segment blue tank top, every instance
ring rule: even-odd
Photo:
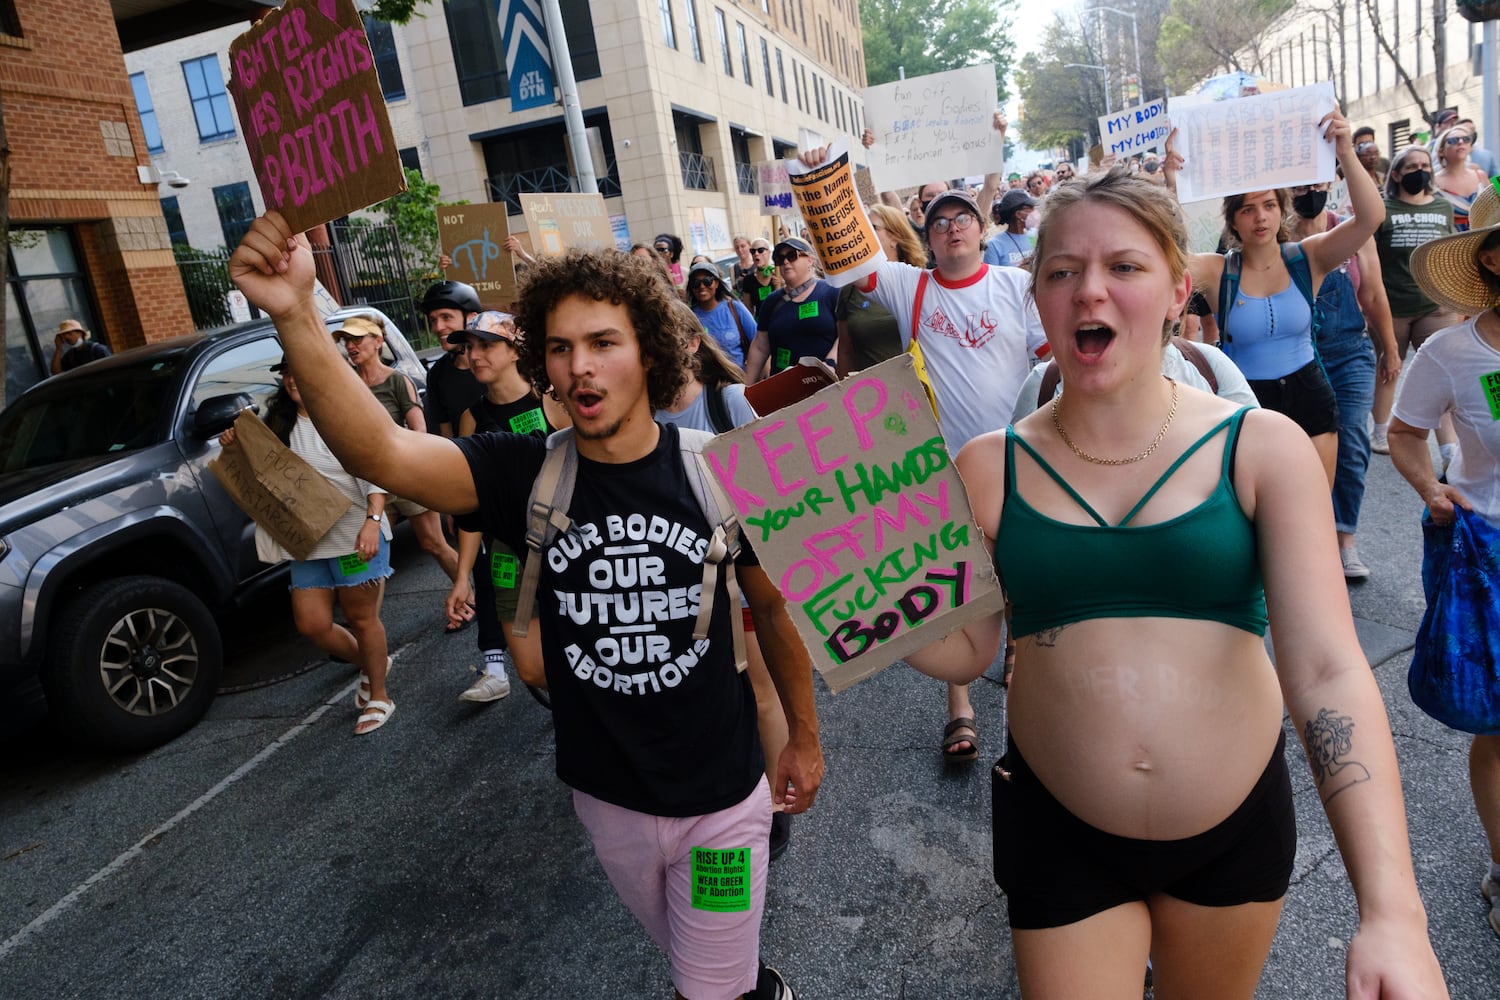
[[[1297,371],[1314,360],[1311,306],[1293,281],[1287,288],[1267,298],[1250,297],[1241,288],[1230,306],[1230,336],[1223,346],[1225,352],[1236,364],[1248,380],[1276,379]]]
[[[1263,637],[1267,627],[1267,614],[1254,527],[1237,502],[1231,479],[1232,458],[1246,408],[1218,423],[1181,454],[1117,526],[1109,524],[1011,428],[1006,431],[1006,486],[995,552],[1006,594],[1013,603],[1012,625],[1017,637],[1093,618],[1158,617],[1217,621]],[[1129,523],[1188,457],[1225,430],[1220,479],[1211,494],[1195,507],[1166,521],[1144,525]],[[1015,491],[1015,447],[1017,443],[1097,524],[1079,525],[1054,520],[1033,508]]]

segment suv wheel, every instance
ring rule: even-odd
[[[193,726],[206,711],[216,691],[222,664],[222,645],[216,623],[204,604],[186,588],[170,580],[149,576],[129,576],[90,585],[70,601],[56,621],[47,688],[53,709],[84,738],[102,747],[115,750],[143,750],[165,743]]]

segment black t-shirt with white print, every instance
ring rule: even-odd
[[[737,804],[752,792],[763,770],[754,696],[747,676],[735,671],[730,616],[741,611],[728,600],[721,568],[709,639],[693,640],[708,527],[682,469],[676,426],[663,425],[657,447],[641,460],[620,464],[597,463],[581,457],[569,514],[574,527],[543,551],[537,602],[545,667],[555,720],[557,775],[570,786],[613,804],[655,816],[701,816]],[[459,520],[469,530],[483,530],[519,550],[524,546],[525,506],[546,449],[541,438],[498,433],[458,439],[474,476],[479,510]],[[740,562],[754,562],[747,549]]]

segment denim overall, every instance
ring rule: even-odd
[[[1339,420],[1336,472],[1332,494],[1336,531],[1354,535],[1365,488],[1365,478],[1370,458],[1370,443],[1366,420],[1372,406],[1375,381],[1376,357],[1346,264],[1325,276],[1316,301],[1321,320],[1316,339],[1317,349],[1338,402]]]

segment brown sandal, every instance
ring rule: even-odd
[[[958,762],[975,760],[979,754],[979,743],[976,720],[971,717],[959,717],[950,721],[944,728],[941,748],[945,760]],[[969,744],[968,749],[954,749],[964,742]]]

